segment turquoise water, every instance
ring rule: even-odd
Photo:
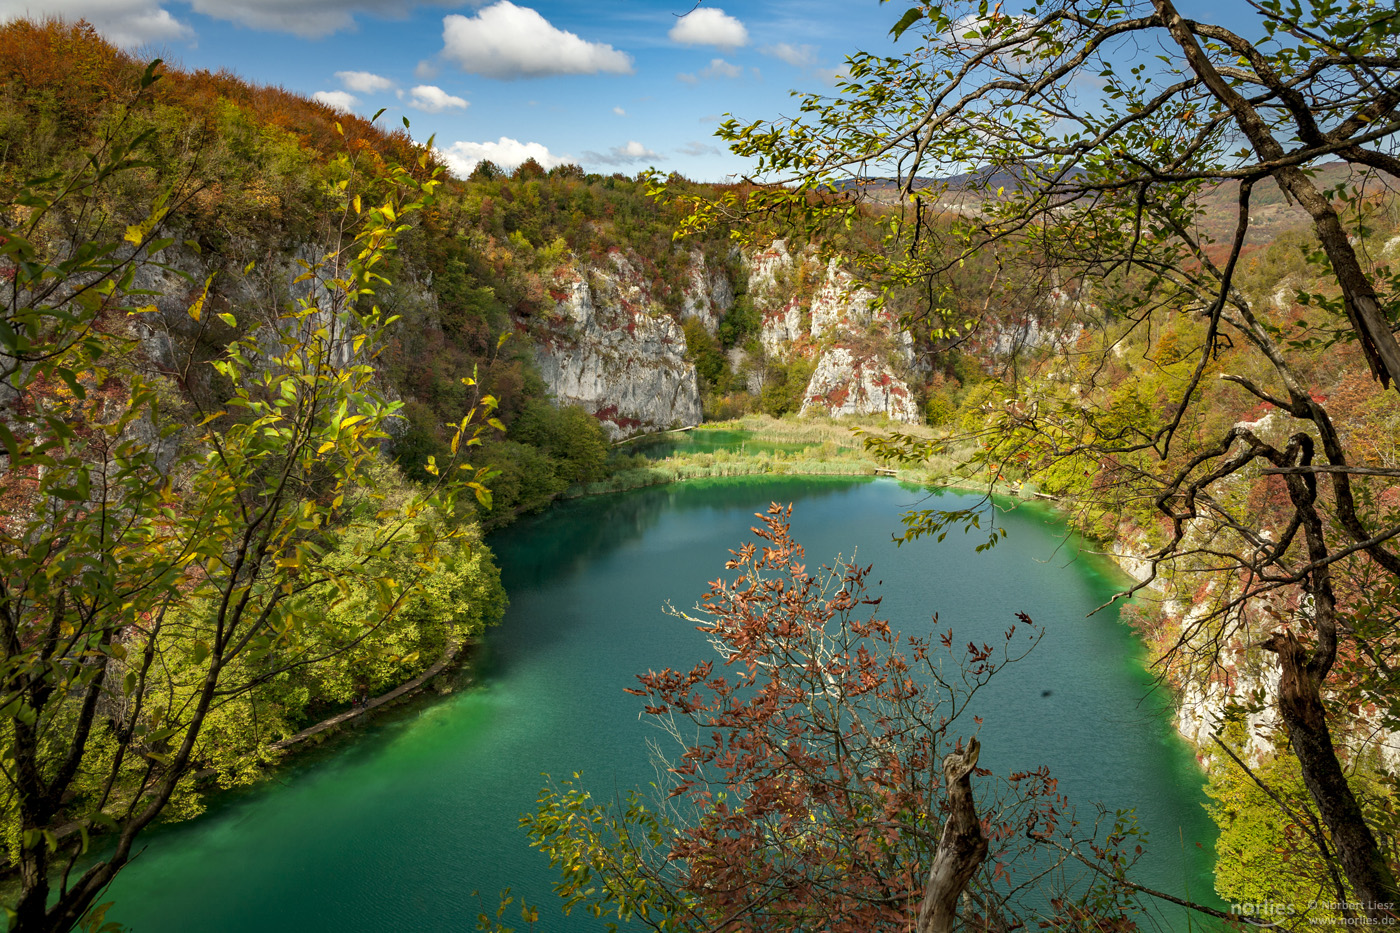
[[[1075,557],[1075,545],[1046,513],[1027,509],[1002,517],[1012,533],[991,553],[973,554],[976,534],[897,548],[889,541],[900,514],[926,495],[890,480],[755,477],[664,486],[566,503],[492,537],[512,606],[476,661],[477,688],[410,706],[296,762],[263,787],[219,799],[205,817],[161,831],[113,887],[111,917],[139,933],[243,933],[472,930],[479,909],[495,910],[497,891],[508,886],[542,907],[539,931],[593,931],[602,925],[585,917],[563,918],[549,902],[551,874],[515,824],[520,813],[532,808],[545,771],[564,778],[580,771],[592,791],[604,797],[653,778],[644,743],[657,732],[639,719],[640,699],[623,693],[640,670],[689,667],[710,652],[699,632],[663,613],[664,604],[692,605],[769,501],[795,502],[794,529],[814,564],[857,549],[860,563],[873,563],[885,614],[904,632],[929,632],[934,611],[961,641],[992,639],[1023,609],[1048,631],[1033,655],[996,680],[982,698],[984,765],[1002,773],[1049,764],[1084,813],[1096,799],[1112,810],[1134,806],[1151,837],[1141,881],[1179,893],[1209,896],[1213,828],[1201,807],[1203,778],[1163,715],[1163,701],[1136,660],[1137,643],[1111,613],[1084,617],[1114,589],[1107,567]]]

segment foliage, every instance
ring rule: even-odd
[[[574,780],[548,786],[524,824],[561,874],[557,887],[567,907],[612,920],[635,919],[657,930],[908,930],[919,909],[952,790],[941,772],[967,753],[976,762],[976,739],[957,732],[979,727],[967,705],[992,676],[1033,648],[1040,632],[1023,613],[994,644],[970,643],[959,652],[952,629],[925,638],[899,635],[875,614],[880,600],[865,590],[870,569],[845,561],[809,573],[801,547],[790,537],[788,510],[774,504],[725,567],[737,577],[713,582],[695,616],[680,615],[708,635],[720,658],[687,670],[666,670],[638,675],[644,710],[678,745],[657,767],[666,780],[650,797],[634,793],[611,805],[600,803]],[[1044,768],[1013,774],[981,799],[979,833],[989,847],[965,894],[981,917],[1008,928],[1033,912],[1055,925],[1083,914],[1092,902],[1099,919],[1133,907],[1114,881],[1133,860],[1119,849],[1135,835],[1125,823],[1099,849],[1104,886],[1085,892],[1035,890],[1013,864],[1016,857],[1043,857],[1035,876],[1048,879],[1058,861],[1078,851],[1072,838],[1073,818]]]
[[[760,406],[763,413],[776,417],[800,411],[805,396],[805,392],[816,366],[816,360],[796,356],[786,362],[768,361],[767,373],[760,397]]]
[[[1218,893],[1232,903],[1282,905],[1288,912],[1288,922],[1327,926],[1342,920],[1340,912],[1318,907],[1336,901],[1331,874],[1337,867],[1319,853],[1311,837],[1320,823],[1295,759],[1285,755],[1271,755],[1248,774],[1233,760],[1214,770],[1208,789],[1211,815],[1222,829],[1217,841],[1218,863],[1216,886]]]
[[[373,170],[346,156],[328,167],[344,238],[325,257],[303,263],[298,300],[244,322],[209,300],[212,280],[194,284],[186,316],[197,334],[231,334],[209,364],[222,391],[218,407],[172,388],[201,364],[193,357],[165,368],[142,352],[155,311],[135,279],[171,241],[155,237],[168,209],[165,201],[115,239],[105,237],[107,220],[97,208],[141,161],[156,130],[141,125],[139,101],[116,114],[101,145],[76,171],[21,182],[3,200],[18,207],[0,233],[6,285],[0,323],[6,516],[0,524],[0,716],[8,853],[21,878],[12,929],[61,931],[75,926],[132,853],[138,834],[170,807],[179,808],[196,769],[234,767],[209,745],[217,732],[243,729],[238,698],[349,647],[306,614],[317,600],[333,615],[358,604],[361,631],[413,604],[417,584],[442,566],[463,570],[470,539],[455,519],[460,490],[487,501],[486,474],[462,459],[485,429],[490,397],[457,421],[446,462],[424,465],[438,482],[388,499],[377,457],[399,408],[376,381],[376,360],[394,320],[374,302],[397,239],[438,185],[423,154],[413,169]],[[72,875],[92,831],[113,833],[112,853]],[[140,80],[146,95],[158,78],[153,64]]]
[[[510,431],[512,439],[531,444],[551,458],[555,476],[564,486],[595,481],[603,475],[607,454],[608,443],[606,434],[596,418],[577,406],[556,407],[543,400],[529,401]]]
[[[841,230],[860,217],[858,198],[885,185],[899,205],[885,214],[886,242],[860,251],[859,264],[890,296],[919,294],[905,319],[937,340],[970,339],[999,321],[990,305],[951,300],[972,263],[996,294],[1008,280],[1049,336],[1050,360],[1030,354],[1004,373],[1005,388],[964,397],[958,424],[978,445],[966,472],[984,482],[1028,478],[1085,505],[1082,522],[1096,534],[1150,540],[1152,578],[1214,595],[1170,648],[1164,665],[1180,680],[1229,680],[1233,652],[1274,654],[1280,722],[1344,870],[1345,883],[1372,922],[1391,922],[1384,905],[1400,902],[1394,853],[1373,813],[1362,808],[1341,767],[1347,699],[1389,690],[1400,633],[1367,593],[1400,580],[1400,515],[1383,501],[1395,468],[1369,456],[1365,433],[1340,427],[1346,408],[1329,397],[1351,374],[1368,371],[1382,390],[1400,376],[1394,273],[1367,256],[1367,239],[1383,213],[1363,186],[1400,179],[1390,140],[1400,123],[1395,52],[1400,16],[1368,0],[1308,4],[1271,0],[1254,4],[1256,41],[1225,26],[1183,18],[1170,0],[1048,0],[1015,13],[978,1],[908,4],[891,32],[909,45],[901,57],[856,53],[835,96],[806,95],[791,119],[722,125],[720,133],[773,184],[706,201],[687,194],[689,226],[785,213],[812,235]],[[1311,231],[1250,263],[1248,253],[1256,211],[1279,196],[1299,206]],[[906,539],[996,517],[989,509],[913,512]],[[908,437],[871,446],[902,463],[933,457],[945,446]],[[1332,158],[1348,163],[1335,186],[1320,173]],[[1138,61],[1144,43],[1164,52],[1158,59]],[[1082,98],[1090,83],[1101,91],[1092,105]]]

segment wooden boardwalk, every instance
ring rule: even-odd
[[[364,706],[358,706],[322,721],[295,734],[270,745],[271,750],[284,750],[344,724],[417,691],[430,680],[448,668],[472,641],[466,640],[417,677],[380,696],[368,700]]]

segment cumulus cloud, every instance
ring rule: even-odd
[[[348,90],[368,94],[388,90],[394,88],[394,82],[387,78],[366,71],[339,71],[334,74]]]
[[[719,57],[711,60],[708,66],[697,73],[682,73],[677,75],[678,79],[689,84],[695,84],[704,79],[726,78],[731,79],[739,77],[743,72],[743,68],[738,65],[729,63]]]
[[[340,111],[351,112],[358,104],[358,99],[346,91],[338,90],[336,91],[319,91],[312,94],[313,99]]]
[[[626,110],[620,106],[616,106],[612,108],[614,114],[621,116],[626,116],[627,114]]]
[[[758,50],[764,54],[776,58],[794,67],[805,69],[815,67],[817,63],[817,47],[805,44],[797,46],[787,43],[779,43],[774,45],[764,46]]]
[[[469,106],[468,101],[462,98],[450,94],[437,86],[429,85],[420,85],[412,88],[409,93],[409,105],[429,113],[439,113],[453,109],[464,109]]]
[[[362,13],[385,18],[403,18],[421,4],[412,0],[189,0],[190,6],[196,11],[217,19],[236,22],[259,29],[292,33],[307,38],[319,37],[355,27],[355,15]]]
[[[437,154],[452,172],[460,178],[466,178],[480,161],[489,160],[508,172],[531,158],[547,169],[572,161],[572,157],[552,155],[544,145],[535,142],[523,143],[515,139],[503,136],[497,142],[458,141],[445,149],[436,149]]]
[[[722,9],[706,7],[695,10],[680,18],[667,35],[674,41],[686,45],[709,45],[724,49],[733,49],[747,44],[749,40],[747,29],[740,20],[725,13]]]
[[[32,0],[0,0],[0,22],[36,15],[54,15],[73,21],[84,18],[112,43],[125,48],[133,48],[149,44],[193,39],[195,34],[191,27],[179,21],[160,5],[159,0],[50,0],[39,5]]]
[[[585,160],[592,163],[614,166],[634,164],[660,158],[659,154],[649,149],[639,142],[632,140],[623,145],[613,147],[605,153],[589,151],[584,152]]]
[[[591,74],[600,72],[630,74],[633,70],[632,57],[608,45],[586,41],[575,34],[556,28],[535,10],[517,6],[507,0],[500,0],[471,17],[455,14],[444,17],[443,56],[455,62],[467,72],[498,79],[508,79],[566,74]]]
[[[286,32],[307,38],[316,38],[356,27],[356,15],[363,14],[384,18],[403,19],[415,8],[437,0],[186,0],[190,9],[210,17],[268,31]],[[166,8],[170,0],[0,0],[0,21],[36,14],[51,14],[74,20],[81,18],[88,20],[109,40],[128,48],[153,43],[193,39],[196,35],[190,26],[176,19]]]

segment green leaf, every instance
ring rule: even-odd
[[[907,11],[889,32],[897,41],[907,29],[915,23],[922,19],[924,15],[922,9],[915,7]]]

